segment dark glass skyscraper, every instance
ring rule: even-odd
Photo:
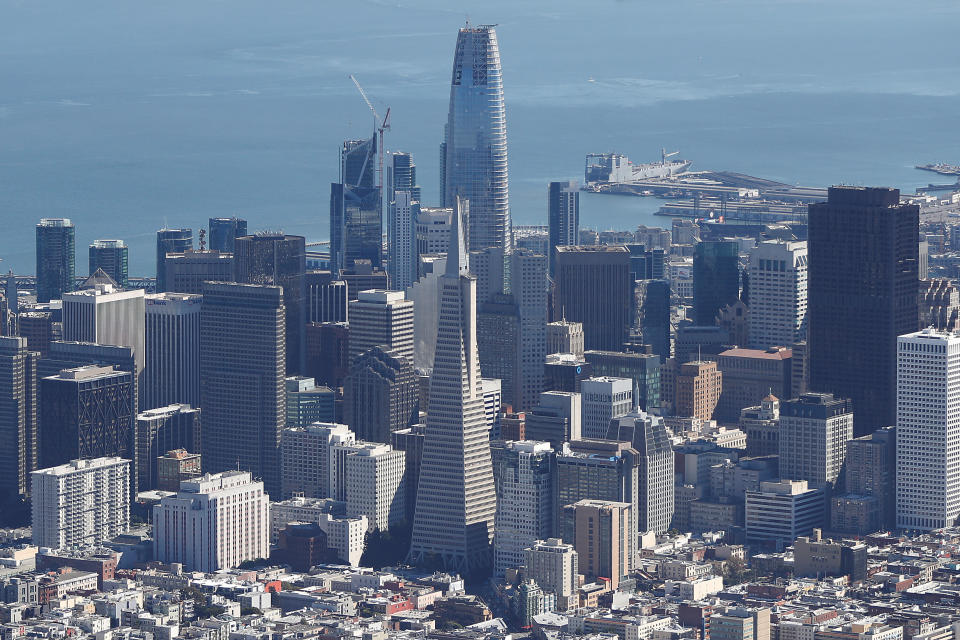
[[[209,249],[223,252],[234,253],[235,238],[247,235],[247,220],[238,218],[233,217],[229,218],[210,218],[208,223],[209,231]]]
[[[896,417],[897,336],[917,330],[918,250],[919,206],[901,205],[899,190],[885,188],[831,187],[826,203],[811,204],[809,208],[808,327],[810,390],[850,398],[853,402],[855,436],[865,435],[880,427],[894,424]]]
[[[630,255],[626,247],[609,245],[591,246],[561,246],[556,249],[557,264],[554,303],[554,317],[582,323],[584,332],[584,345],[586,349],[617,351],[621,350],[628,336],[634,307],[630,265]]]
[[[375,133],[370,139],[344,141],[341,151],[341,165],[340,182],[331,184],[330,220],[331,256],[332,270],[337,271],[352,268],[356,260],[368,260],[374,268],[382,267],[382,220],[381,193],[376,183],[377,147],[377,137]]]
[[[509,249],[511,242],[511,227],[508,188],[507,137],[500,57],[495,28],[489,25],[467,26],[459,30],[453,66],[448,118],[442,148],[441,190],[442,206],[452,207],[456,196],[469,201],[469,250],[499,247]]]
[[[75,228],[69,218],[42,218],[36,229],[36,253],[37,301],[43,303],[48,302],[53,299],[60,299],[62,294],[75,289]]]
[[[122,240],[97,240],[89,246],[89,258],[88,262],[89,274],[93,275],[97,269],[101,269],[108,275],[121,287],[126,288],[128,284],[128,248]]]
[[[552,278],[555,274],[556,264],[555,246],[579,245],[579,187],[575,181],[567,182],[550,182],[548,189],[549,259],[549,271]]]
[[[405,152],[394,152],[389,154],[389,161],[386,166],[385,186],[388,200],[393,199],[393,194],[398,191],[405,191],[411,193],[411,200],[419,202],[421,198],[421,187],[417,184],[416,171],[416,166],[410,154]]]
[[[280,233],[260,233],[255,235],[236,238],[234,257],[234,281],[242,283],[274,285],[283,287],[283,302],[286,312],[286,370],[289,375],[303,372],[305,354],[304,335],[306,320],[305,289],[305,240],[303,236],[284,235]]]
[[[693,270],[694,319],[697,326],[709,326],[715,324],[718,311],[725,305],[735,303],[739,298],[738,244],[732,241],[703,241],[695,246]]]
[[[181,253],[193,248],[193,242],[192,229],[188,228],[174,229],[163,228],[157,231],[156,292],[166,292],[165,258],[167,253]]]

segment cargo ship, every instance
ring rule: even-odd
[[[685,160],[669,160],[680,152],[673,152],[667,153],[665,149],[661,149],[661,158],[660,162],[634,164],[624,155],[615,153],[591,154],[586,155],[585,172],[585,182],[588,187],[611,183],[627,184],[643,180],[668,178],[684,172],[691,166],[692,162]]]
[[[960,166],[943,163],[931,163],[933,164],[917,165],[914,168],[933,172],[943,175],[951,175],[960,176]]]

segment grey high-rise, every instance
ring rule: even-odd
[[[191,228],[171,229],[164,228],[157,231],[156,292],[166,292],[166,275],[165,262],[167,253],[183,253],[193,248],[193,234]]]
[[[349,375],[344,382],[344,420],[360,440],[387,443],[391,443],[391,432],[404,429],[418,421],[419,380],[410,360],[397,351],[393,351],[377,346],[365,352],[352,362]]]
[[[122,288],[126,288],[128,284],[128,248],[122,240],[97,240],[89,246],[88,263],[88,272],[91,276],[100,268],[108,275]]]
[[[280,233],[260,233],[236,238],[234,260],[234,281],[243,283],[281,286],[283,290],[283,301],[286,317],[286,370],[289,375],[303,372],[305,364],[305,348],[304,337],[306,320],[305,287],[305,240],[303,236],[293,236]]]
[[[236,238],[247,235],[247,220],[235,217],[229,218],[210,218],[208,223],[209,231],[209,249],[217,251],[231,253],[234,251],[235,243]]]
[[[459,202],[457,198],[445,273],[440,279],[439,322],[436,352],[430,383],[426,430],[410,554],[410,561],[420,564],[437,561],[446,568],[467,575],[482,575],[491,565],[491,541],[496,504],[488,431],[484,413],[484,404],[476,341],[476,279],[469,275]]]
[[[200,352],[200,314],[203,296],[168,292],[145,296],[145,365],[141,395],[141,406],[147,410],[174,404],[188,404],[198,408],[200,400],[199,356]]]
[[[629,252],[624,246],[561,246],[556,249],[557,264],[555,278],[554,317],[583,323],[585,349],[618,351],[622,349],[631,325],[633,305]]]
[[[0,500],[15,498],[29,491],[28,474],[36,469],[37,413],[37,386],[36,370],[38,354],[28,350],[26,337],[0,337]]]
[[[556,267],[555,247],[560,246],[574,245],[579,244],[579,186],[573,181],[567,182],[550,182],[548,191],[549,254],[548,258],[550,275],[554,275]]]
[[[472,26],[468,25],[459,30],[454,56],[448,117],[442,146],[441,189],[442,206],[453,206],[456,196],[469,201],[469,247],[473,251],[489,247],[501,247],[508,250],[511,245],[511,226],[508,189],[507,137],[501,64],[496,31],[492,25]]]
[[[809,359],[809,389],[851,398],[856,416],[856,436],[865,435],[880,427],[896,424],[897,337],[917,330],[919,206],[901,203],[898,189],[846,187],[831,187],[826,202],[809,205],[808,274],[807,312]]]
[[[263,478],[268,495],[280,495],[279,437],[285,423],[285,308],[282,288],[278,286],[231,283],[205,283],[200,326],[201,338],[200,357],[201,403],[204,419],[202,452],[205,471],[216,472],[240,468]]]
[[[75,287],[75,228],[69,218],[42,218],[36,229],[36,254],[37,302],[46,303],[53,299],[60,299],[64,292],[72,291]]]

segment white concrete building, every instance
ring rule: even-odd
[[[391,524],[397,524],[407,519],[405,472],[405,452],[393,450],[391,445],[371,442],[357,444],[345,458],[346,496],[347,514],[353,517],[367,516],[369,530],[387,531]]]
[[[664,592],[665,596],[672,596],[681,598],[685,600],[694,601],[702,600],[723,590],[723,580],[721,576],[709,576],[707,577],[702,577],[691,580],[666,580],[664,584]]]
[[[772,346],[789,346],[805,338],[807,295],[807,242],[801,241],[768,240],[759,242],[750,252],[748,269],[749,285],[749,333],[751,345],[755,348],[766,348]]]
[[[491,439],[500,437],[500,417],[502,405],[502,382],[500,379],[488,378],[481,378],[481,384],[483,399],[484,416]]]
[[[581,382],[581,398],[582,408],[581,431],[583,438],[594,439],[605,439],[609,430],[611,419],[622,416],[630,412],[633,407],[633,381],[627,378],[604,377],[589,378]]]
[[[77,341],[129,347],[133,347],[138,377],[143,372],[145,361],[145,294],[143,290],[118,291],[110,284],[97,284],[92,288],[66,293],[62,295],[63,337],[64,341]]]
[[[387,225],[388,237],[388,275],[391,289],[402,291],[413,284],[416,279],[417,263],[416,264],[415,222],[418,217],[419,203],[414,200],[410,191],[395,191],[390,199]]]
[[[361,354],[376,346],[384,346],[397,351],[413,364],[414,348],[414,302],[405,298],[403,291],[370,289],[358,292],[358,299],[349,303],[350,332],[349,357],[351,363]]]
[[[929,530],[956,525],[960,508],[960,334],[926,329],[898,337],[896,450],[897,460],[896,493],[896,523],[898,528]]]
[[[279,538],[279,532],[288,524],[296,522],[315,523],[327,534],[327,546],[336,550],[341,560],[353,566],[359,566],[359,562],[365,547],[365,539],[368,529],[368,521],[365,515],[354,517],[347,516],[345,503],[327,499],[295,497],[281,502],[270,503],[271,525],[271,542],[276,543]]]
[[[154,559],[166,563],[181,563],[186,570],[210,572],[222,569],[234,568],[244,561],[270,557],[269,543],[270,525],[269,498],[265,492],[263,482],[254,481],[248,471],[229,471],[216,474],[209,474],[181,483],[181,489],[176,495],[164,497],[154,508]]]
[[[194,407],[200,406],[199,348],[201,295],[168,292],[145,296],[145,367],[141,392],[141,406],[147,409],[162,407],[174,404],[188,404]]]
[[[67,464],[35,471],[31,475],[32,503],[32,535],[34,545],[56,549],[71,546],[93,546],[126,532],[129,527],[129,508],[131,472],[130,460],[115,457],[74,460]]]
[[[283,498],[297,494],[310,498],[324,498],[333,496],[335,470],[329,466],[333,446],[355,443],[355,435],[347,425],[336,423],[316,423],[303,427],[286,428],[281,433],[281,473]]]
[[[416,243],[418,255],[444,253],[448,250],[450,239],[452,208],[421,207],[416,217]]]
[[[538,540],[524,551],[524,557],[525,577],[535,580],[543,590],[554,593],[559,598],[569,599],[577,592],[579,571],[578,564],[578,555],[572,544],[567,544],[558,538],[550,538],[546,540]]]
[[[553,487],[555,479],[552,448],[547,442],[515,441],[491,447],[497,499],[493,544],[495,576],[502,576],[507,569],[521,567],[524,562],[524,550],[552,533],[554,521],[554,504]]]

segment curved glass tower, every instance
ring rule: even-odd
[[[459,30],[453,67],[448,119],[445,129],[445,139],[441,149],[441,199],[445,207],[453,206],[456,195],[469,201],[468,247],[473,250],[495,247],[511,248],[511,228],[508,193],[507,144],[501,65],[495,28],[489,25],[473,27],[469,25]]]

